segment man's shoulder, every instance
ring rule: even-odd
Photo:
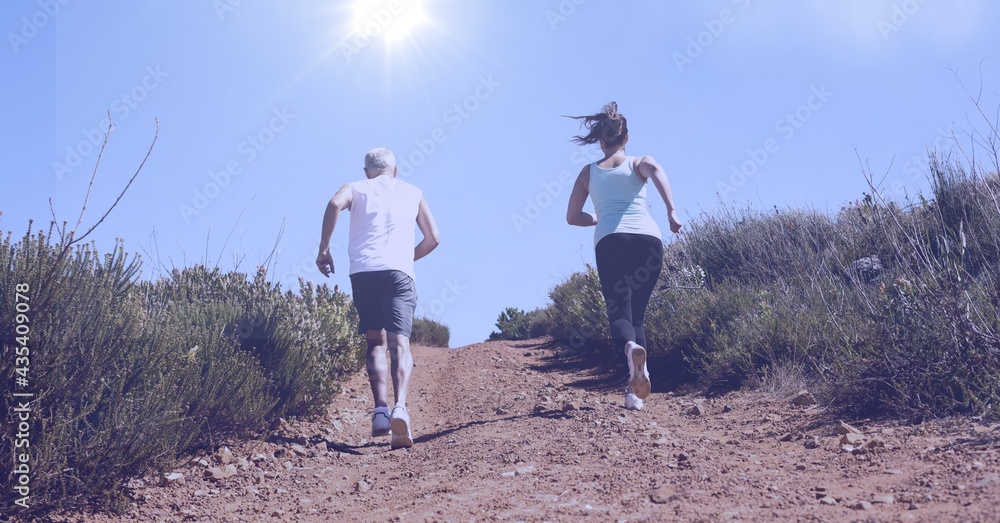
[[[397,178],[396,181],[397,187],[415,194],[422,194],[422,190],[418,187],[406,181]]]

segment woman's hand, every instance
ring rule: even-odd
[[[677,217],[675,209],[668,212],[668,219],[670,224],[670,228],[673,233],[679,233],[680,229],[682,228],[682,224]]]

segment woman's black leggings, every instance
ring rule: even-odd
[[[662,269],[663,251],[662,241],[658,237],[642,234],[614,233],[601,238],[596,247],[596,261],[603,295],[610,324],[611,337],[616,347],[623,348],[629,340],[645,347],[646,341],[643,326],[644,317],[648,303]]]

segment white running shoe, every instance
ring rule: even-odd
[[[633,342],[629,342],[627,352],[627,356],[629,371],[629,385],[635,396],[639,399],[644,399],[649,396],[651,387],[649,376],[646,364],[646,349]]]
[[[390,420],[391,432],[391,448],[394,449],[412,447],[413,442],[410,430],[410,421],[405,407],[401,405],[397,405],[393,408]]]
[[[390,434],[390,419],[388,407],[376,407],[372,415],[372,437],[386,436]]]
[[[644,405],[643,400],[639,399],[636,395],[631,393],[627,393],[625,399],[625,408],[628,410],[633,410],[637,411],[642,410]]]

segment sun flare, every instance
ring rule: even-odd
[[[428,19],[422,0],[356,0],[354,7],[354,15],[352,21],[353,30],[372,38],[381,37],[391,44],[409,37],[419,27],[425,24]]]

